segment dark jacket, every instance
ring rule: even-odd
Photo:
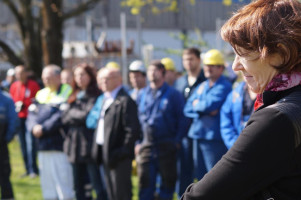
[[[82,99],[77,99],[72,103],[70,104],[67,110],[63,112],[62,117],[62,122],[67,129],[66,137],[64,143],[64,151],[67,155],[69,160],[71,163],[84,162],[92,162],[91,155],[92,143],[94,135],[94,130],[86,128],[86,118],[89,112],[93,106],[96,100],[96,96],[91,96],[85,95]]]
[[[205,200],[222,199],[226,200],[263,199],[263,191],[268,193],[275,199],[284,200],[292,200],[301,199],[301,192],[300,188],[301,182],[301,118],[300,114],[301,110],[301,87],[298,86],[287,90],[279,92],[274,92],[268,91],[263,93],[263,97],[264,105],[253,113],[246,126],[233,146],[204,178],[200,181],[189,186],[181,199],[185,200],[200,199]]]
[[[38,124],[42,125],[43,127],[43,135],[39,138],[37,139],[38,143],[38,150],[43,150],[41,151],[49,150],[53,150],[62,151],[63,149],[63,144],[64,136],[62,132],[61,115],[61,111],[59,107],[61,105],[41,104],[35,102],[30,106],[28,116],[26,122],[27,129],[31,132],[32,132],[33,127]]]
[[[197,79],[193,85],[189,86],[188,80],[188,76],[187,74],[177,79],[174,85],[174,88],[180,92],[185,98],[187,100],[193,92],[197,86],[201,83],[207,79],[205,77],[203,71],[202,69]]]
[[[118,93],[114,101],[105,112],[104,121],[104,143],[102,147],[102,161],[111,168],[113,168],[117,166],[119,162],[125,159],[134,159],[134,146],[135,142],[138,138],[141,133],[140,124],[138,119],[136,102],[134,102],[125,90],[121,88]],[[94,139],[93,150],[93,158],[99,162],[100,155],[98,155],[100,146],[96,143],[96,139]]]
[[[16,129],[18,125],[18,119],[17,114],[15,111],[14,103],[7,93],[0,90],[0,183],[1,183],[5,176],[9,176],[11,171],[9,160],[9,154],[7,144],[12,139],[16,132]]]
[[[15,111],[15,108],[13,100],[11,98],[8,93],[0,90],[0,129],[0,141],[4,141],[4,139],[7,143],[11,141],[16,133],[17,133],[19,126],[19,122],[17,114]]]

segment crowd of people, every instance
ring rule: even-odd
[[[18,137],[20,144],[26,172],[23,176],[35,177],[40,176],[43,199],[91,199],[91,190],[87,189],[88,184],[92,186],[98,199],[121,200],[130,200],[132,195],[131,180],[133,159],[136,165],[139,184],[139,199],[172,199],[176,189],[180,197],[187,187],[195,178],[200,179],[221,157],[226,151],[219,129],[219,110],[231,89],[231,83],[222,75],[224,70],[224,58],[218,50],[210,50],[205,55],[202,70],[201,63],[201,52],[196,48],[188,48],[183,51],[183,65],[187,73],[179,78],[175,64],[171,58],[164,58],[151,62],[147,68],[142,61],[136,60],[129,64],[129,86],[123,85],[121,70],[119,64],[111,61],[97,71],[96,67],[83,63],[77,65],[70,69],[61,70],[60,66],[52,65],[47,65],[43,69],[41,78],[44,86],[39,85],[36,81],[28,78],[26,66],[20,65],[14,68],[15,81],[11,83],[8,91],[13,102],[10,111],[18,116],[18,124],[11,120],[7,122],[10,126],[18,127]],[[200,123],[207,126],[205,131],[201,133]],[[10,139],[5,142],[10,141],[14,131],[9,131]],[[215,150],[218,146],[222,149],[219,153]],[[209,147],[206,152],[202,145]],[[189,166],[192,170],[188,171],[185,166]],[[206,88],[203,93],[204,83]],[[196,117],[201,114],[202,118]]]
[[[301,50],[301,3],[294,0],[257,0],[239,10],[222,28],[222,37],[232,45],[236,55],[233,68],[237,75],[237,81],[233,82],[233,77],[225,77],[225,60],[223,55],[218,49],[212,49],[204,53],[202,57],[199,49],[193,47],[182,50],[182,63],[186,73],[180,75],[171,57],[154,60],[146,67],[142,61],[136,60],[129,64],[129,85],[124,85],[120,65],[115,62],[110,62],[100,69],[84,62],[69,69],[62,70],[58,65],[47,65],[43,69],[41,78],[44,86],[27,77],[27,67],[22,65],[16,66],[13,71],[8,73],[16,79],[8,88],[9,93],[0,90],[0,182],[2,199],[13,199],[13,190],[9,179],[10,168],[7,144],[11,141],[17,131],[26,170],[24,175],[33,178],[39,175],[43,198],[48,200],[57,199],[92,199],[91,189],[95,191],[98,200],[132,200],[132,185],[131,178],[134,165],[137,169],[139,200],[173,200],[175,192],[182,200],[205,199],[301,199],[299,187],[301,183],[300,144],[301,139],[300,98],[301,75],[299,71]],[[245,81],[239,80],[242,75]]]

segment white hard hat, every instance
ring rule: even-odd
[[[142,61],[138,60],[136,60],[132,62],[129,67],[129,71],[136,71],[140,72],[145,73],[146,71],[145,67]]]
[[[14,76],[15,74],[15,70],[12,68],[8,69],[8,70],[6,74],[8,76]]]

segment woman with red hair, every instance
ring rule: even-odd
[[[236,54],[234,62],[232,67],[234,71],[241,71],[247,84],[253,92],[257,93],[257,98],[255,104],[255,111],[251,116],[246,126],[232,147],[213,168],[200,181],[189,186],[181,199],[186,200],[214,200],[221,199],[225,200],[262,199],[279,199],[292,200],[301,199],[301,106],[301,3],[296,0],[257,0],[242,8],[226,22],[221,31],[222,38],[231,44]]]
[[[93,106],[100,92],[97,87],[96,76],[96,72],[93,67],[85,63],[76,66],[73,70],[73,75],[74,79],[72,85],[73,91],[68,100],[68,104],[67,108],[62,115],[62,123],[67,127],[67,132],[64,144],[64,151],[67,155],[70,163],[72,165],[74,181],[74,187],[76,199],[92,199],[92,197],[86,197],[84,188],[86,181],[86,175],[88,171],[89,178],[95,191],[97,196],[97,200],[102,199],[100,200],[106,199],[105,192],[102,182],[99,168],[97,164],[92,160],[91,155],[92,142],[94,137],[94,130],[86,128],[86,117]]]

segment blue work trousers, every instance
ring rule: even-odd
[[[191,138],[185,137],[182,139],[182,143],[178,158],[177,164],[178,170],[178,178],[176,186],[176,191],[178,195],[179,199],[185,191],[188,186],[192,183],[194,179],[193,168],[193,156],[192,145],[193,143]]]
[[[137,162],[139,182],[139,200],[154,200],[156,195],[161,200],[172,200],[176,182],[177,176],[177,152],[176,147],[172,144],[169,148],[166,144],[164,151],[160,152],[153,149],[145,149],[140,152],[137,158]],[[159,181],[160,185],[157,191],[156,188],[156,184],[158,183],[157,179],[157,175],[160,175],[161,181]],[[158,194],[154,194],[157,192],[158,190]]]
[[[227,149],[225,145],[222,140],[211,140],[197,139],[193,139],[193,152],[194,170],[195,173],[193,176],[199,180],[216,164],[227,151]]]

